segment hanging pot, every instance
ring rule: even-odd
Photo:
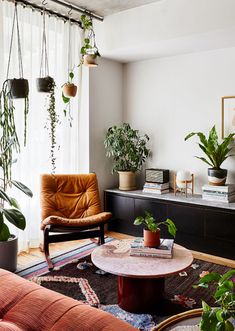
[[[52,77],[48,76],[47,77],[43,77],[39,78],[36,79],[37,88],[38,92],[43,92],[47,93],[51,92],[52,88],[53,90],[54,84],[54,79]]]
[[[18,239],[15,235],[11,235],[9,239],[6,241],[0,241],[0,268],[5,269],[9,271],[13,272],[16,270],[17,266],[17,257],[18,243]]]
[[[149,230],[144,229],[144,246],[146,247],[150,247],[155,248],[160,246],[160,229],[157,229],[156,233]]]
[[[67,83],[63,85],[62,90],[65,97],[75,97],[77,93],[77,86],[72,83]]]
[[[10,97],[13,99],[18,98],[27,98],[29,93],[29,87],[28,80],[21,78],[17,79],[13,78],[15,79],[9,79],[7,80],[8,88],[10,93]]]
[[[208,179],[209,185],[221,186],[225,185],[227,176],[227,169],[220,169],[212,168],[208,168]]]
[[[134,190],[136,189],[135,178],[135,172],[131,171],[118,171],[119,177],[119,190]]]
[[[86,54],[85,56],[84,54],[84,65],[90,67],[97,67],[98,65],[97,60],[97,56],[95,55]]]

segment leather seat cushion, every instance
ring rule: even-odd
[[[61,217],[59,216],[50,216],[45,219],[41,222],[41,229],[44,229],[46,225],[56,225],[70,227],[77,227],[96,226],[103,223],[106,223],[108,219],[110,219],[112,215],[110,212],[101,212],[101,213],[91,216],[80,218],[73,218],[75,219]]]

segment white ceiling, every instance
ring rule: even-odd
[[[66,2],[70,3],[76,6],[82,7],[97,14],[101,16],[104,16],[111,15],[118,12],[137,7],[149,4],[150,3],[161,1],[162,0],[88,0],[90,1],[84,0],[67,0]]]

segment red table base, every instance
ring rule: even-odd
[[[164,278],[156,278],[150,279],[146,278],[132,278],[120,276],[118,278],[118,305],[123,309],[129,312],[138,313],[149,313],[153,311],[156,311],[156,307],[163,298],[164,292]]]

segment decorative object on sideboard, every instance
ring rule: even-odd
[[[189,191],[193,196],[194,192],[194,174],[191,174],[189,171],[185,170],[181,170],[176,173],[176,175],[174,172],[174,194],[176,195],[177,192],[179,192],[183,194],[187,197]]]
[[[225,136],[235,131],[235,96],[225,96],[221,98],[221,136],[223,140]]]
[[[202,188],[202,198],[205,200],[220,202],[228,203],[233,202],[235,201],[235,185],[229,184],[228,185],[222,186],[208,185],[204,185]]]
[[[231,143],[233,143],[233,138],[234,140],[235,133],[231,133],[220,142],[219,143],[218,135],[214,124],[209,133],[208,138],[201,132],[194,132],[190,133],[185,137],[185,141],[192,137],[196,134],[198,136],[200,141],[199,146],[206,155],[206,159],[205,157],[196,157],[204,162],[210,166],[211,168],[208,169],[208,180],[210,185],[225,185],[226,180],[227,176],[227,170],[220,168],[223,162],[230,156],[231,156],[230,151],[232,150]]]
[[[175,239],[177,229],[173,221],[169,219],[169,218],[164,221],[158,222],[156,220],[151,213],[150,213],[146,211],[145,212],[144,216],[139,216],[135,219],[134,224],[135,225],[139,225],[144,224],[145,228],[144,229],[144,236],[143,234],[144,240],[144,246],[149,247],[159,247],[160,245],[160,226],[163,225],[167,226],[169,234],[170,233]]]
[[[163,169],[156,169],[150,168],[145,170],[145,181],[148,182],[162,184],[169,182],[169,170]]]
[[[117,172],[119,175],[119,190],[132,190],[136,189],[135,180],[135,173],[139,170],[141,170],[143,164],[146,160],[150,153],[150,149],[147,148],[147,144],[150,138],[146,134],[142,136],[140,135],[139,130],[133,129],[131,127],[128,123],[124,123],[120,126],[115,125],[109,128],[105,136],[104,144],[106,149],[106,156],[113,158],[114,165],[113,163],[112,173]]]

